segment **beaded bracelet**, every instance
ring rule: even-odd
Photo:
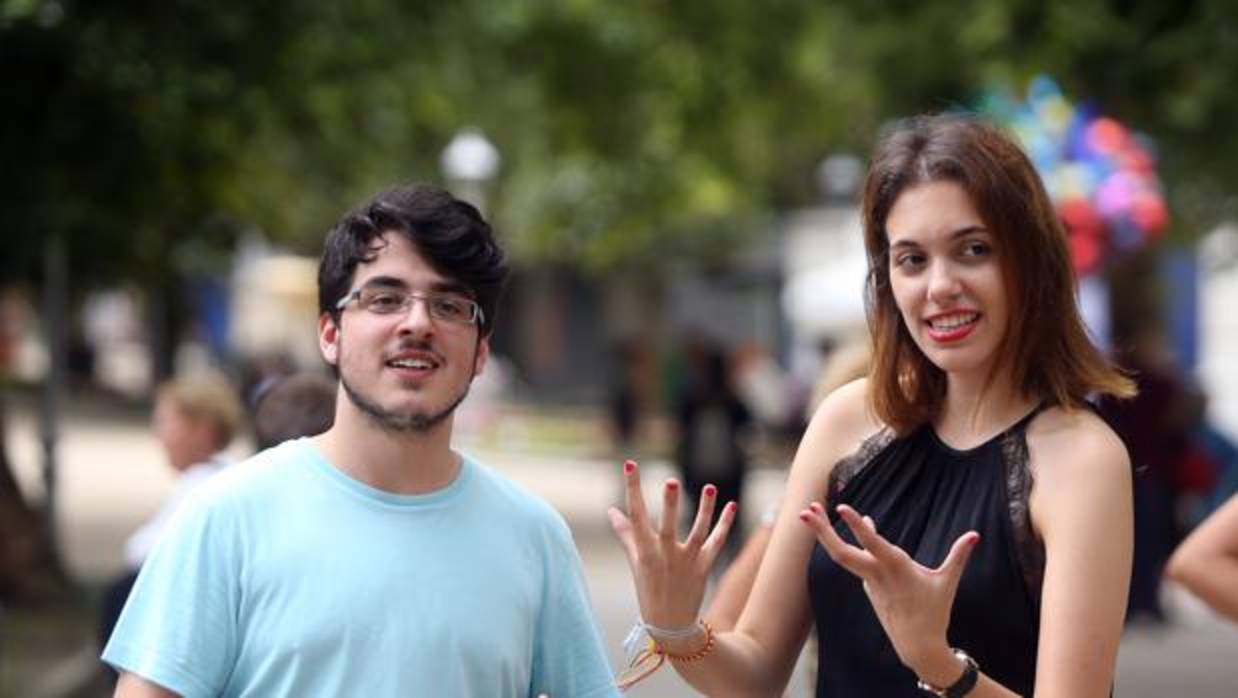
[[[656,651],[673,661],[688,662],[698,661],[711,653],[715,645],[715,636],[711,625],[702,618],[698,624],[704,630],[705,636],[705,645],[696,651],[688,654],[672,654],[659,646]],[[654,636],[651,632],[651,640]],[[653,644],[657,644],[655,639]]]
[[[669,630],[650,625],[639,619],[623,644],[629,655],[642,634],[648,638],[643,648],[632,657],[626,670],[620,673],[616,680],[617,687],[624,691],[657,671],[667,659],[680,662],[693,662],[702,659],[713,651],[715,644],[715,636],[711,625],[703,619],[692,625],[684,628]],[[705,645],[693,653],[681,655],[669,653],[659,645],[658,640],[686,639],[699,633],[703,629],[705,636]]]

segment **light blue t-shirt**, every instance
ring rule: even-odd
[[[440,697],[511,698],[548,694],[553,698],[618,696],[589,606],[580,563],[565,522],[548,504],[466,457],[454,482],[432,494],[409,496],[383,492],[352,479],[328,463],[309,440],[301,439],[267,450],[215,477],[180,511],[144,566],[102,659],[190,698]]]

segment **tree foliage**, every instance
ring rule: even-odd
[[[196,237],[223,246],[246,224],[311,249],[339,211],[380,186],[407,179],[439,179],[438,154],[454,133],[466,124],[482,128],[500,148],[504,166],[491,188],[491,210],[524,260],[578,263],[595,270],[719,253],[774,211],[815,199],[814,168],[823,156],[838,149],[864,153],[883,122],[892,116],[973,104],[979,92],[998,83],[1018,84],[1039,71],[1055,75],[1076,99],[1084,98],[1157,139],[1178,220],[1195,229],[1229,212],[1238,143],[1219,137],[1238,115],[1232,90],[1238,58],[1234,6],[1222,0],[993,0],[952,3],[783,0],[694,3],[523,0],[438,3],[193,0],[4,0],[0,7],[4,126],[0,139],[10,165],[1,176],[0,228],[18,243],[6,263],[10,274],[32,268],[40,234],[55,231],[70,237],[75,279],[166,274],[180,241]]]

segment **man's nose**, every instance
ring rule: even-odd
[[[402,315],[399,329],[401,333],[408,333],[429,332],[433,327],[433,319],[430,314],[428,299],[412,295],[409,299],[409,307]]]

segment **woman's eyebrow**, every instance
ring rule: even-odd
[[[975,224],[971,224],[959,228],[953,231],[949,235],[949,239],[953,241],[966,236],[978,233],[988,234],[988,230],[983,225]],[[912,248],[917,248],[922,245],[914,241],[903,239],[899,239],[890,244],[891,249]]]

